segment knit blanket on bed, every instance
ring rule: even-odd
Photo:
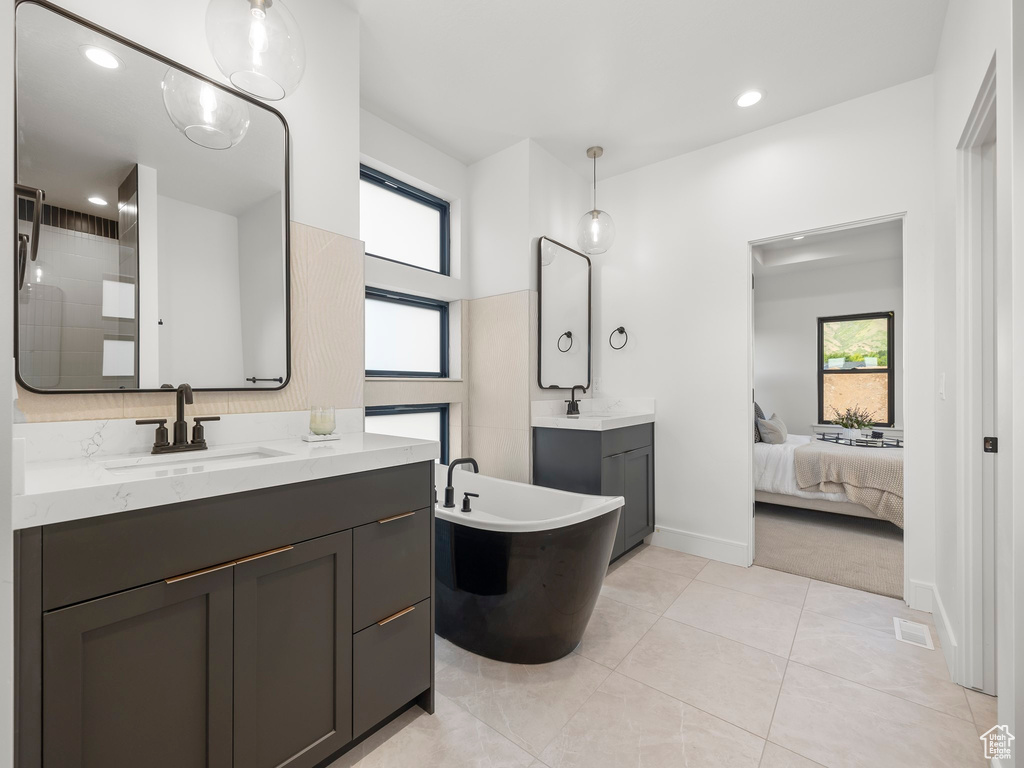
[[[850,501],[867,507],[879,517],[903,528],[904,506],[903,450],[899,448],[873,448],[845,446],[816,440],[797,448],[794,455],[797,484],[804,489],[828,493],[845,492]]]

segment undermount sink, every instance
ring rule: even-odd
[[[182,473],[200,471],[209,466],[220,466],[230,463],[247,463],[290,455],[286,452],[262,447],[243,446],[245,447],[217,449],[107,461],[103,463],[103,467],[113,474],[166,473]]]

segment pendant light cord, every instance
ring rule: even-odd
[[[593,192],[594,206],[594,210],[598,209],[597,205],[596,196],[596,162],[597,158],[595,153],[593,160]]]

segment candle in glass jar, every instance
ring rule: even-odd
[[[310,431],[315,435],[328,435],[333,433],[336,427],[335,416],[335,412],[333,407],[314,406],[310,408]]]

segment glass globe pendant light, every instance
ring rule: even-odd
[[[169,68],[163,80],[162,86],[165,109],[174,125],[192,142],[208,149],[225,150],[237,145],[244,137],[249,127],[250,117],[248,106],[243,100],[223,89],[219,88],[174,68]]]
[[[305,47],[296,21],[281,0],[210,0],[206,16],[206,33],[209,46],[219,68],[237,88],[261,99],[271,101],[282,99],[298,86],[305,70]]]
[[[577,240],[580,251],[588,255],[604,254],[611,246],[615,236],[615,228],[612,219],[608,213],[598,209],[596,198],[596,160],[603,155],[603,147],[595,146],[587,149],[587,156],[594,161],[593,187],[594,191],[594,209],[584,214],[579,223],[577,230]]]

